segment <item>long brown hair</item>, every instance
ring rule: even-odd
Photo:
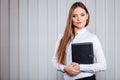
[[[60,42],[57,52],[57,62],[60,64],[66,64],[65,60],[66,62],[66,51],[67,45],[74,34],[74,30],[73,27],[74,27],[72,23],[72,14],[75,8],[76,9],[78,7],[80,7],[84,9],[88,15],[88,19],[87,19],[85,27],[88,25],[89,21],[89,13],[85,5],[81,2],[75,2],[71,7],[69,11],[67,22],[63,37],[62,38],[60,41]]]

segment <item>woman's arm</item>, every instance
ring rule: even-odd
[[[57,50],[61,39],[62,38],[61,34],[58,38],[56,45],[54,54],[52,60],[53,66],[59,71],[64,72],[72,76],[75,75],[79,74],[80,72],[80,68],[79,64],[75,63],[71,63],[71,65],[67,66],[62,64],[58,64],[56,54],[57,54]]]
[[[94,39],[93,45],[94,53],[95,61],[97,61],[93,64],[80,64],[80,70],[82,71],[93,72],[97,72],[101,71],[106,70],[106,66],[107,67],[105,58],[103,50],[101,46],[101,44],[98,38],[95,36]]]
[[[59,71],[64,72],[64,68],[65,66],[61,64],[59,64],[57,63],[57,59],[56,54],[57,56],[57,51],[60,41],[62,37],[62,35],[60,35],[57,40],[57,42],[55,48],[54,54],[52,58],[52,63],[55,68]]]

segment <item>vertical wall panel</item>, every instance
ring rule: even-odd
[[[74,2],[78,1],[76,0],[66,0],[67,2],[66,7],[67,5],[67,17],[70,9],[70,8]]]
[[[120,80],[120,74],[119,76],[120,72],[119,70],[120,66],[120,61],[119,63],[120,59],[120,34],[119,36],[120,32],[120,8],[119,10],[120,6],[119,3],[120,5],[120,0],[115,0],[115,80]]]
[[[1,63],[0,61],[1,65],[0,63],[1,68],[0,66],[1,70],[1,75],[0,80],[9,80],[10,78],[9,74],[10,76],[9,72],[10,74],[9,69],[9,65],[10,67],[9,62],[9,1],[7,0],[1,0],[0,3],[1,1],[0,7],[1,5],[1,12],[0,10],[1,14],[0,16],[2,17],[0,17],[1,19],[0,18],[1,23],[0,21],[1,25],[0,24],[1,28],[0,30],[2,30],[0,32],[1,36],[0,40],[1,38],[0,42],[1,40],[0,44],[1,42],[0,49],[1,47],[0,51],[1,50],[0,52],[1,56],[0,57],[1,61],[0,59]]]
[[[28,73],[29,75],[28,70],[28,14],[27,16],[28,12],[26,11],[28,11],[27,7],[28,9],[28,5],[27,0],[19,0],[19,80],[28,80]]]
[[[75,1],[79,1],[85,4],[86,4],[86,0],[77,0]]]
[[[48,7],[47,8],[48,4],[47,0],[39,0],[39,11],[38,9],[39,13],[39,17],[38,15],[39,21],[39,26],[38,24],[39,30],[39,80],[47,80],[48,73],[47,75],[48,70],[47,66],[49,66],[47,62],[48,62],[47,53],[48,51],[47,50],[48,46],[47,48],[48,44],[47,39],[48,34],[48,30],[47,27],[48,29],[48,24],[46,23],[48,23],[47,19],[48,15],[47,11]],[[51,28],[52,30],[52,27]]]
[[[65,0],[58,0],[57,3],[56,7],[57,5],[57,27],[56,25],[57,29],[57,32],[58,36],[63,33],[66,26],[67,18],[68,14],[67,16],[67,10],[66,12],[67,6],[66,8],[67,1]]]
[[[47,27],[48,31],[48,40],[47,38],[48,46],[47,56],[48,60],[47,58],[48,62],[48,67],[47,65],[48,70],[48,74],[47,72],[48,76],[48,80],[56,80],[56,77],[52,77],[50,76],[55,76],[56,74],[56,70],[54,69],[51,60],[52,62],[52,59],[54,51],[54,47],[56,39],[57,33],[56,35],[57,31],[56,33],[57,27],[57,10],[56,12],[57,8],[56,5],[57,7],[56,2],[57,4],[56,0],[50,0],[52,1],[48,0],[48,29]],[[52,71],[52,75],[51,73]]]
[[[37,67],[38,63],[38,48],[37,44],[38,40],[38,32],[37,19],[38,15],[37,17],[37,0],[29,0],[28,4],[29,6],[29,26],[28,30],[29,38],[29,47],[28,45],[29,49],[29,66],[28,64],[29,68],[29,80],[37,80],[38,78],[38,65]]]
[[[0,80],[1,78],[1,0],[0,1]]]
[[[99,0],[101,1],[97,0],[94,2],[96,2],[95,6],[96,4],[95,10],[96,14],[95,12],[96,16],[95,14],[95,20],[91,20],[95,22],[95,26],[96,32],[95,30],[96,34],[100,40],[100,41],[102,45],[102,47],[104,51],[104,55],[106,55],[105,50],[105,43],[106,39],[105,41],[106,37],[106,29],[105,16],[106,12],[105,14],[106,10],[105,12],[105,0]],[[97,73],[97,80],[105,80],[105,72],[99,72],[101,73]],[[101,5],[102,3],[102,7]],[[101,6],[101,7],[100,8],[100,6]]]
[[[115,80],[115,18],[114,20],[115,12],[114,14],[115,10],[114,7],[115,9],[114,4],[114,0],[106,0],[106,51],[107,65],[108,66],[107,69],[106,73],[107,71],[106,78],[108,80]]]
[[[102,44],[103,48],[104,49],[105,49],[105,45],[106,31],[106,23],[105,19],[106,21],[105,16],[106,12],[105,9],[106,11],[105,6],[105,0],[100,0],[102,1],[96,1],[96,11],[95,9],[96,13],[96,19],[91,21],[95,21],[96,23],[95,22],[96,26],[95,24],[96,29],[96,33],[98,36]],[[102,7],[101,5],[102,3]],[[101,6],[101,7],[100,8],[100,6]]]
[[[96,2],[95,4],[96,0],[91,0],[93,1],[87,0],[86,1],[86,6],[89,12],[90,16],[89,25],[86,27],[93,33],[95,33],[96,25]]]
[[[18,29],[19,25],[18,20],[18,0],[10,0],[10,80],[18,80],[19,73],[18,75],[19,71],[18,73],[19,65],[19,61],[18,63],[19,59],[19,55],[18,57],[19,53],[19,48],[18,50],[19,46],[19,42],[18,44],[19,37],[18,39],[19,35],[19,33]]]

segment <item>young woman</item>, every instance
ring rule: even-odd
[[[55,68],[59,71],[63,72],[65,80],[96,80],[95,75],[96,72],[102,71],[106,69],[106,62],[104,54],[99,40],[95,34],[89,32],[86,28],[89,22],[89,20],[90,16],[88,11],[85,5],[81,2],[75,2],[71,7],[69,11],[68,19],[67,20],[67,24],[65,29],[64,34],[60,35],[57,41],[56,47],[55,49],[55,53],[52,59],[52,62]],[[94,63],[92,64],[80,64],[73,62],[72,61],[71,44],[78,43],[83,43],[85,42],[91,42],[93,45],[94,59]]]

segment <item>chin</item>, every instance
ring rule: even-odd
[[[85,27],[77,26],[76,27],[77,29],[81,29]]]

